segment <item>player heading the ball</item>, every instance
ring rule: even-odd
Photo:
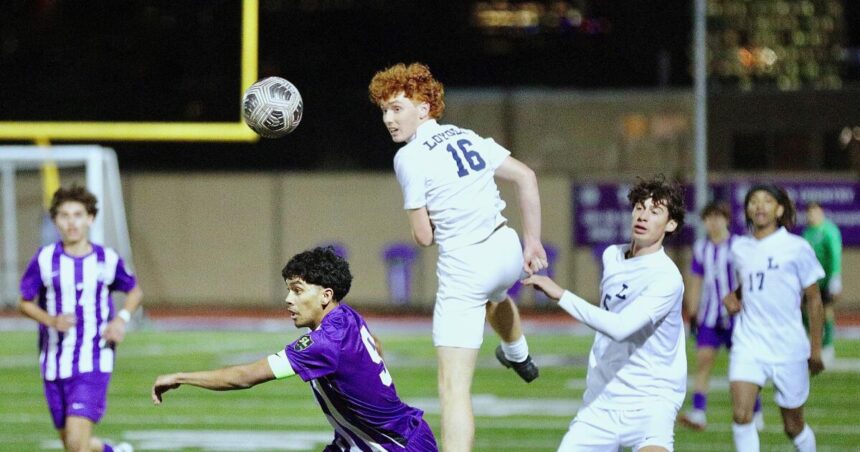
[[[547,256],[541,241],[541,215],[537,178],[529,167],[510,156],[510,152],[493,140],[454,125],[437,123],[445,111],[444,88],[424,64],[414,63],[409,65],[397,64],[376,73],[369,86],[370,100],[381,108],[383,124],[394,142],[403,144],[394,157],[394,169],[404,197],[403,207],[406,211],[414,240],[424,248],[438,243],[439,253],[437,264],[438,285],[433,322],[433,340],[437,350],[443,449],[450,452],[472,450],[474,438],[474,424],[471,401],[471,385],[486,319],[502,339],[496,355],[505,367],[512,367],[527,383],[538,377],[538,369],[531,360],[517,309],[507,292],[525,272],[532,273],[547,267]],[[495,182],[496,177],[516,184],[523,227],[523,247],[516,232],[508,226],[502,211],[505,206]]]

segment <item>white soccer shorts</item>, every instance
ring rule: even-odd
[[[752,357],[738,353],[731,353],[729,363],[729,382],[740,381],[753,383],[763,388],[768,379],[773,381],[775,391],[774,400],[777,405],[783,408],[792,409],[802,406],[807,400],[810,388],[809,371],[807,360],[784,363],[771,363],[763,362]]]
[[[656,400],[645,408],[629,410],[614,410],[597,408],[592,405],[581,408],[572,422],[558,449],[559,452],[596,452],[613,451],[629,447],[635,451],[646,446],[660,446],[671,452],[674,446],[674,426],[678,408],[667,400]]]
[[[513,286],[522,275],[523,257],[521,244],[517,232],[506,226],[502,226],[483,242],[456,249],[440,255],[437,264],[438,287],[434,311],[433,328],[433,340],[435,346],[439,346],[479,349],[482,344],[486,314],[486,306],[487,301],[500,302],[506,299],[508,289]]]

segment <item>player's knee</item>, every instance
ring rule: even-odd
[[[89,439],[81,435],[67,433],[64,439],[65,439],[64,445],[67,452],[74,452],[89,451],[90,449]]]
[[[752,422],[753,413],[751,409],[735,408],[733,411],[733,422],[737,424],[748,424]]]
[[[803,431],[804,427],[804,423],[801,421],[796,421],[792,419],[784,419],[784,431],[787,436],[792,439],[799,435]]]

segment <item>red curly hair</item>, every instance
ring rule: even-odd
[[[381,107],[383,103],[402,93],[408,98],[414,101],[428,103],[430,107],[429,116],[435,119],[441,118],[445,111],[444,90],[442,83],[435,79],[426,65],[419,63],[413,63],[408,66],[400,63],[377,72],[374,76],[369,86],[370,99],[375,104]]]

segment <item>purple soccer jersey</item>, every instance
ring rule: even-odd
[[[730,248],[735,239],[735,235],[730,235],[726,240],[718,244],[706,239],[699,240],[694,244],[691,268],[692,273],[702,278],[702,282],[697,319],[700,329],[726,330],[730,339],[733,320],[723,305],[722,300],[735,286],[735,277],[731,259]]]
[[[436,451],[436,445],[419,409],[408,406],[399,399],[392,380],[377,350],[363,318],[349,306],[341,304],[325,316],[319,328],[302,336],[284,349],[292,367],[303,380],[310,383],[315,397],[335,431],[334,441],[326,450],[350,450],[373,451],[387,450]]]
[[[22,277],[20,291],[23,300],[37,302],[49,315],[74,314],[77,319],[76,325],[64,333],[39,325],[40,367],[43,378],[48,381],[73,377],[83,373],[92,372],[110,373],[113,369],[113,348],[103,340],[102,335],[108,323],[115,315],[113,303],[110,293],[115,290],[127,292],[135,287],[136,279],[126,268],[124,262],[114,250],[94,244],[92,253],[84,256],[71,256],[65,253],[62,242],[44,246],[34,255]]]

